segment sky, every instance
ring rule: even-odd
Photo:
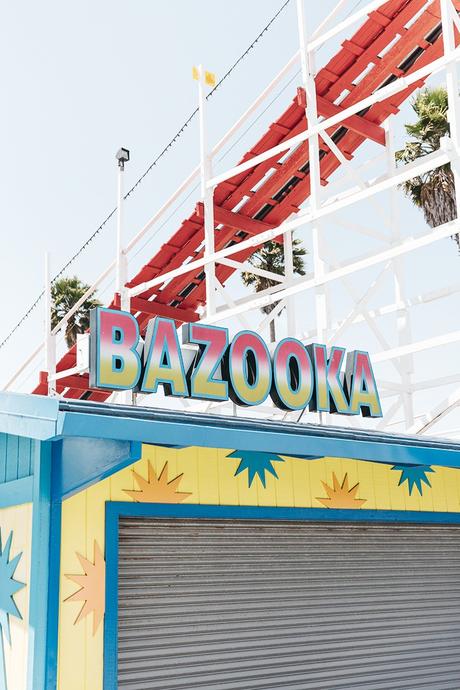
[[[0,167],[1,209],[0,230],[2,243],[0,281],[2,299],[1,342],[44,288],[44,251],[49,251],[53,276],[78,251],[116,204],[116,150],[122,145],[132,152],[125,174],[127,188],[131,187],[177,132],[197,105],[197,89],[191,75],[192,66],[201,63],[220,78],[246,49],[283,4],[283,0],[196,0],[143,0],[64,3],[53,0],[21,0],[3,5],[0,28],[3,104],[0,113],[2,163]],[[213,145],[298,49],[295,4],[293,0],[208,103],[209,142]],[[126,202],[125,237],[129,241],[200,160],[197,118],[164,156]],[[338,261],[381,245],[350,231],[352,222],[388,230],[388,199],[382,195],[375,202],[343,213],[339,224],[331,220],[323,230],[328,253]],[[404,262],[404,273],[409,295],[449,285],[458,279],[460,259],[451,240],[444,240]],[[300,78],[294,69],[241,135],[224,150],[225,157],[214,164],[217,172],[234,164],[293,98]],[[43,308],[41,303],[0,351],[0,386],[4,384],[43,337]],[[115,224],[112,219],[66,272],[91,283],[115,257]],[[200,190],[189,190],[177,203],[178,208],[150,233],[130,258],[130,275],[174,232],[198,199]],[[414,340],[460,328],[457,296],[422,308],[413,317]],[[416,356],[417,374],[420,380],[458,373],[458,346],[447,346],[437,351],[431,350]],[[329,288],[332,317],[337,319],[353,305],[349,290],[360,295],[376,274],[376,269],[352,278],[348,290],[339,285]],[[422,215],[399,194],[398,205],[403,236],[426,231]],[[368,328],[357,326],[340,341],[346,346],[377,351],[382,347]],[[306,333],[314,324],[314,303],[312,294],[296,298],[296,317]],[[313,30],[335,6],[335,0],[307,4],[308,30]],[[424,411],[453,386],[418,395],[417,408]],[[392,300],[392,278],[389,272],[379,293],[370,302],[375,306]],[[19,383],[22,391],[32,390],[36,379],[36,368],[27,370]],[[404,141],[403,123],[412,117],[410,106],[403,107],[396,134],[399,144]],[[355,161],[363,163],[379,152],[376,144],[363,146]],[[396,346],[394,323],[388,318],[382,328],[389,346]],[[316,59],[319,68],[340,43],[323,46]],[[394,366],[386,364],[379,369],[382,378],[397,380]],[[101,301],[109,301],[114,285],[108,280],[99,291]],[[231,282],[232,296],[245,294],[237,276]],[[344,13],[364,4],[350,0]],[[305,246],[311,251],[311,237],[305,232]]]

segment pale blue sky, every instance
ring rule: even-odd
[[[132,185],[196,106],[196,86],[191,77],[191,66],[201,62],[220,77],[256,36],[282,4],[282,0],[183,0],[81,1],[77,3],[25,0],[3,5],[0,26],[3,106],[0,110],[2,138],[2,165],[0,169],[2,249],[0,279],[2,302],[1,341],[43,287],[43,253],[50,249],[53,274],[79,248],[116,203],[116,167],[114,154],[121,145],[130,149],[132,158],[126,169],[126,185]],[[294,0],[209,103],[210,143],[214,143],[298,48]],[[198,136],[196,120],[168,155],[157,166],[126,205],[126,236],[131,238],[198,162]],[[423,285],[437,287],[457,279],[460,265],[453,243],[444,240],[424,253],[407,270],[410,294],[416,294]],[[5,382],[42,336],[42,310],[41,306],[0,352],[0,384]],[[115,247],[115,223],[110,223],[70,271],[90,282],[113,259]],[[271,120],[285,108],[295,94],[298,76],[289,86],[282,84],[275,94],[277,100],[217,167],[232,165]],[[413,322],[416,339],[430,336],[444,327],[459,328],[457,297],[425,312]],[[131,263],[133,269],[152,253],[177,226],[199,195],[195,192]],[[412,235],[425,230],[423,217],[400,197],[404,234]],[[459,349],[450,347],[435,362],[431,351],[420,356],[427,371],[436,364],[436,375],[445,373]],[[309,24],[314,28],[335,5],[335,0],[307,4]],[[359,327],[344,338],[344,344],[378,349],[376,342]],[[344,259],[349,241],[345,230],[331,227],[330,243]],[[305,319],[305,331],[312,327],[313,317],[311,297],[298,300],[298,319]],[[360,221],[379,226],[380,220],[371,208],[363,205]],[[323,65],[331,49],[337,51],[338,42],[324,48],[318,57],[318,66]],[[372,276],[364,274],[355,280],[356,289],[361,291]],[[390,284],[373,302],[385,303],[391,295]],[[337,289],[336,304],[351,305],[348,297]],[[391,365],[382,369],[382,377],[395,378]],[[374,148],[361,151],[362,160],[378,151]],[[108,299],[113,287],[107,283],[101,299]],[[376,246],[363,239],[363,251]],[[22,388],[29,390],[36,379],[32,377]],[[393,337],[388,323],[388,340]],[[357,4],[350,0],[348,10]]]

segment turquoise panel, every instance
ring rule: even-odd
[[[15,435],[0,433],[0,484],[17,480],[33,475],[33,455],[35,448],[36,441],[25,437],[20,437]]]

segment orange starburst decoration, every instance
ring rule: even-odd
[[[65,599],[65,601],[84,601],[83,605],[74,623],[75,624],[93,612],[93,634],[94,636],[104,616],[105,604],[105,561],[101,550],[96,541],[94,541],[93,554],[93,562],[92,562],[78,553],[76,554],[84,573],[79,575],[65,575],[65,577],[79,585],[81,589]]]
[[[178,488],[184,474],[180,474],[168,482],[167,463],[166,461],[158,477],[150,461],[148,464],[148,478],[147,480],[133,470],[134,477],[139,487],[139,490],[123,490],[137,502],[142,502],[149,503],[153,502],[158,503],[179,503],[186,499],[191,493],[178,491]]]
[[[331,487],[324,482],[322,482],[324,488],[329,498],[317,498],[318,501],[328,508],[344,509],[353,508],[360,508],[367,500],[356,498],[356,494],[359,487],[359,483],[350,488],[349,487],[348,477],[346,473],[341,485],[339,482],[334,472],[333,475],[333,487]]]

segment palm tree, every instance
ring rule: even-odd
[[[277,242],[270,240],[260,247],[247,261],[255,268],[281,275],[285,274],[284,257],[284,247],[282,243]],[[243,272],[242,277],[243,283],[248,287],[252,287],[256,293],[260,292],[277,284],[277,282],[269,278],[253,274],[249,272]],[[294,273],[301,275],[305,275],[305,264],[303,258],[307,252],[301,245],[301,239],[294,239],[292,243],[293,247],[293,267]],[[275,322],[271,319],[270,324],[270,341],[275,343],[276,337]],[[273,303],[260,308],[263,313],[270,314],[278,303]]]
[[[80,299],[90,287],[75,276],[72,278],[60,278],[53,283],[51,288],[52,304],[51,324],[53,329],[68,312]],[[102,305],[99,301],[93,297],[88,297],[83,303],[69,319],[66,325],[65,336],[67,345],[70,349],[76,342],[77,338],[77,334],[83,333],[89,329],[89,313],[91,309]]]
[[[412,124],[405,125],[405,129],[412,139],[406,143],[403,149],[396,152],[396,160],[406,163],[414,161],[439,149],[441,137],[449,136],[449,125],[447,116],[448,108],[448,98],[446,89],[442,86],[435,88],[427,88],[419,92],[411,104],[417,116],[417,120]],[[456,218],[456,200],[454,179],[450,164],[447,164],[404,182],[401,186],[405,194],[418,207],[422,209],[426,222],[432,228],[450,221]],[[453,237],[460,248],[459,234]]]

